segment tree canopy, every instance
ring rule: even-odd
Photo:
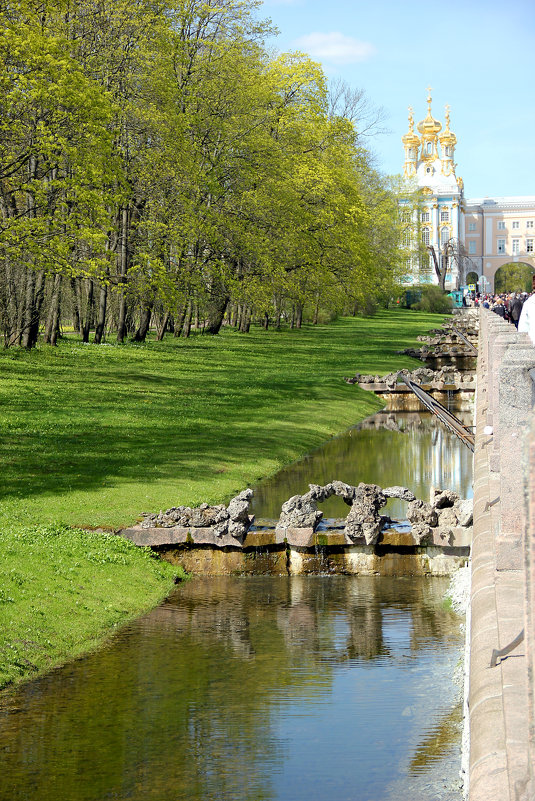
[[[400,274],[401,254],[395,192],[377,172],[365,141],[382,117],[360,93],[339,84],[329,87],[320,66],[301,53],[272,54],[263,41],[274,32],[270,22],[258,18],[256,0],[82,0],[73,4],[70,0],[8,0],[0,12],[0,326],[5,345],[34,346],[44,325],[45,341],[55,343],[62,315],[68,314],[86,342],[92,329],[97,343],[115,330],[119,342],[129,335],[142,341],[153,321],[161,337],[167,329],[187,336],[194,316],[208,333],[217,333],[225,320],[246,332],[252,317],[277,324],[284,318],[299,326],[305,312],[317,322],[319,312],[371,311],[378,300],[391,294]]]

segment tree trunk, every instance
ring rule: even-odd
[[[70,285],[72,293],[73,318],[72,320],[73,324],[73,328],[76,332],[80,330],[80,316],[76,286],[76,278],[72,277],[70,280]]]
[[[23,311],[20,329],[21,331],[21,337],[20,342],[23,347],[30,347],[29,343],[30,339],[30,330],[35,288],[35,273],[31,269],[27,269],[24,303]]]
[[[303,306],[300,302],[296,304],[295,317],[295,328],[300,329],[302,325],[302,320]]]
[[[82,340],[84,343],[88,343],[94,311],[94,283],[92,279],[87,279],[87,292],[86,311],[82,331]]]
[[[2,287],[2,330],[5,348],[15,344],[18,336],[20,340],[18,325],[19,319],[19,310],[21,299],[21,285],[17,286],[14,269],[13,265],[7,255],[4,260],[4,275]]]
[[[269,326],[269,315],[267,311],[264,313],[263,322],[263,326],[265,330],[268,330]]]
[[[182,337],[188,338],[190,336],[191,330],[192,314],[193,310],[192,306],[192,302],[193,301],[189,300],[187,309],[181,332]]]
[[[276,296],[275,301],[275,326],[278,331],[281,327],[282,307],[282,299],[280,296]]]
[[[39,333],[40,320],[44,296],[45,274],[43,269],[36,274],[30,270],[26,286],[25,308],[23,322],[21,343],[23,347],[31,349],[36,345]]]
[[[53,284],[50,306],[46,324],[44,339],[46,344],[55,345],[57,341],[57,332],[59,325],[61,294],[61,282],[62,278],[60,274],[56,273],[54,277]]]
[[[26,268],[24,269],[21,281],[18,307],[15,330],[12,345],[21,346],[24,323],[24,318],[26,303],[26,295],[28,282],[32,280],[30,271]]]
[[[252,313],[251,308],[245,307],[243,311],[240,325],[240,329],[239,329],[241,333],[248,333],[250,328],[251,319]]]
[[[178,337],[181,335],[188,307],[188,301],[186,300],[175,321],[174,326],[174,336]]]
[[[319,292],[316,297],[316,301],[314,310],[313,321],[312,320],[313,325],[317,325],[318,324],[319,312],[319,302],[320,304],[319,296]]]
[[[119,297],[119,311],[117,333],[117,343],[123,343],[127,334],[127,304],[125,291],[126,277],[128,270],[128,254],[129,246],[128,239],[130,214],[128,207],[123,207],[121,213],[121,230],[119,256],[119,267],[118,271],[119,275],[120,292]]]
[[[156,335],[157,342],[163,340],[164,335],[169,323],[170,315],[167,311],[163,317],[160,324],[157,329],[157,337]]]
[[[240,330],[241,323],[243,312],[243,308],[242,304],[237,304],[235,321],[234,323],[234,327],[238,330]]]
[[[143,305],[141,313],[140,323],[133,337],[133,342],[144,342],[150,327],[150,323],[153,309],[154,301],[150,301]]]
[[[94,340],[95,344],[100,344],[104,341],[105,335],[105,329],[107,309],[108,290],[107,283],[103,282],[100,286],[99,301],[98,314],[98,318],[95,330],[95,335]]]
[[[33,313],[31,323],[30,347],[34,347],[38,341],[40,323],[44,298],[44,293],[46,276],[44,270],[42,270],[38,273],[36,282],[33,309]]]
[[[208,318],[206,325],[206,332],[212,335],[218,334],[221,328],[230,298],[226,295],[221,295],[213,300],[210,306]]]

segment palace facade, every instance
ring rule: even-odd
[[[405,152],[404,173],[408,192],[401,204],[401,217],[404,228],[403,243],[407,250],[405,284],[430,282],[439,283],[435,265],[445,273],[445,288],[450,290],[477,281],[480,291],[493,291],[496,272],[504,265],[519,262],[526,264],[535,272],[535,196],[468,199],[464,197],[463,179],[457,175],[455,159],[456,135],[450,130],[450,113],[447,105],[444,125],[433,117],[431,109],[432,100],[429,88],[427,100],[428,107],[427,116],[415,126],[412,107],[409,107],[409,130],[402,138]]]

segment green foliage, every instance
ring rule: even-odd
[[[0,89],[0,178],[4,200],[0,208],[0,322],[6,344],[36,345],[46,276],[58,273],[95,282],[90,287],[113,288],[119,297],[118,340],[125,340],[127,304],[178,316],[186,300],[194,300],[212,334],[219,331],[228,302],[244,304],[252,314],[292,308],[300,325],[305,304],[337,314],[389,293],[399,270],[399,230],[395,223],[395,192],[372,166],[372,158],[357,136],[359,122],[329,109],[326,79],[320,67],[302,54],[271,54],[262,41],[274,33],[271,24],[255,17],[259,4],[253,0],[165,2],[156,7],[141,0],[110,0],[105,7],[54,0],[44,8],[33,0],[16,0],[0,11]]]
[[[533,269],[530,265],[521,263],[510,263],[499,268],[495,275],[494,290],[497,293],[505,293],[526,291],[530,293],[532,289],[532,283]]]
[[[415,310],[431,313],[451,313],[453,306],[453,301],[438,285],[428,284],[415,288],[422,293],[421,298],[418,302],[412,304],[411,308]]]
[[[0,686],[34,676],[92,648],[118,626],[160,602],[170,591],[175,575],[184,575],[180,569],[155,559],[149,549],[138,548],[128,541],[114,535],[89,532],[62,526],[34,527],[4,529],[0,537],[0,587]]]

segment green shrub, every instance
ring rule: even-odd
[[[419,311],[434,313],[451,313],[453,306],[453,301],[438,285],[425,285],[419,288],[422,294],[419,302],[411,304],[411,309]]]

